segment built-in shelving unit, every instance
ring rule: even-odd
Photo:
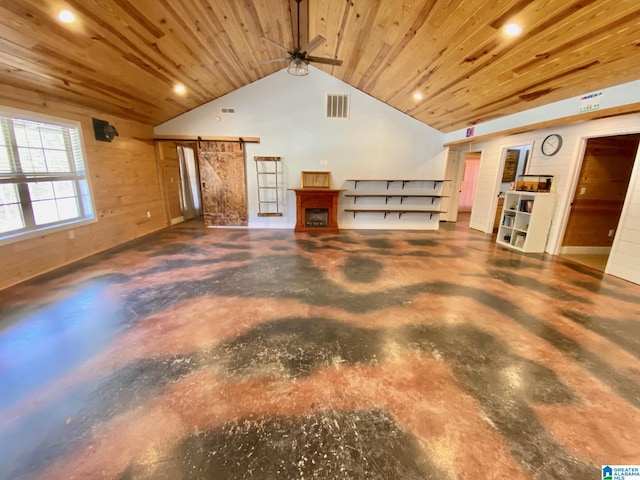
[[[354,191],[358,189],[358,184],[365,182],[373,184],[378,183],[386,186],[385,192],[371,191],[364,193],[352,193],[344,194],[345,198],[352,198],[354,208],[345,208],[345,212],[352,213],[355,219],[357,214],[368,213],[383,213],[385,218],[390,214],[397,214],[400,219],[405,214],[427,214],[430,218],[441,213],[446,213],[441,210],[441,199],[446,197],[441,194],[443,183],[450,180],[412,179],[349,179],[348,182],[354,182]],[[418,188],[409,190],[404,188],[410,184],[415,184]],[[389,189],[395,183],[399,183],[401,188]],[[363,200],[360,204],[360,208],[356,208],[359,200]],[[384,198],[384,206],[380,203]]]
[[[501,218],[496,240],[497,243],[522,252],[537,253],[544,253],[555,205],[555,195],[550,193],[543,193],[517,192],[507,192],[505,196]]]

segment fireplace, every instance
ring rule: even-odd
[[[304,188],[294,190],[296,194],[296,221],[295,232],[302,232],[316,231],[320,232],[336,232],[339,230],[337,221],[338,207],[338,195],[341,190],[321,189]]]
[[[306,208],[305,211],[305,228],[327,228],[329,223],[328,224],[329,216],[329,208]]]

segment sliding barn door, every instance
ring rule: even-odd
[[[229,142],[199,141],[198,146],[198,159],[199,157],[204,222],[206,226],[248,226],[248,216],[244,147],[242,142]]]

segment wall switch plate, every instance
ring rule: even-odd
[[[75,235],[74,230],[69,230],[68,235],[70,240],[71,239],[75,239]]]
[[[151,218],[151,213],[152,212],[148,211],[146,212],[147,218]]]
[[[585,195],[586,193],[586,189],[587,191],[586,187],[582,187],[580,190],[580,195]]]
[[[615,233],[615,230],[614,229],[610,229],[608,235],[609,238],[614,237]]]

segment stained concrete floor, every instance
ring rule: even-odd
[[[327,235],[268,230],[210,230],[189,222],[0,293],[0,479],[469,479],[599,479],[601,464],[640,464],[640,287],[557,257],[518,254],[496,246],[491,238],[460,225],[443,224],[438,232],[345,231]]]

